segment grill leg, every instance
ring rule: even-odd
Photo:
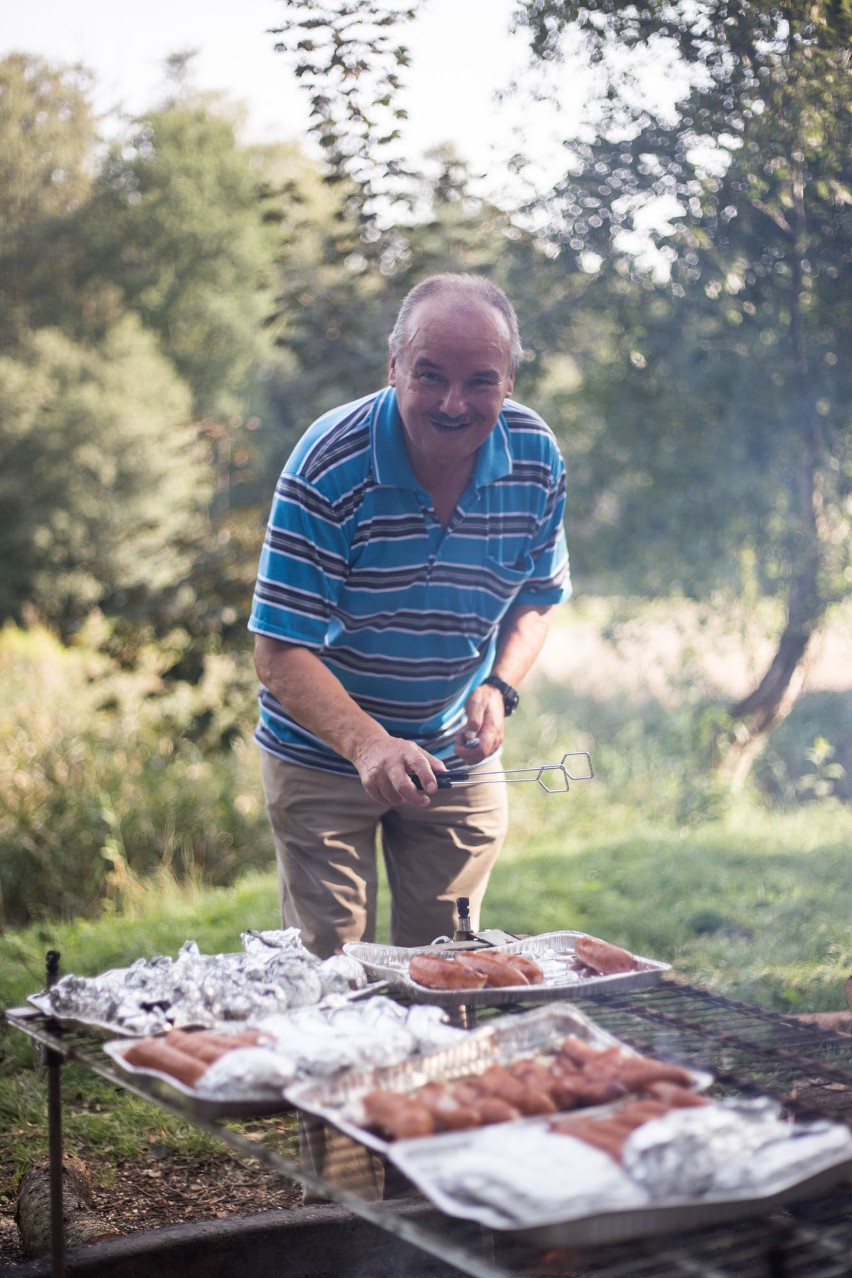
[[[52,1278],[65,1278],[65,1249],[63,1183],[63,1151],[61,1097],[61,1077],[62,1055],[48,1048],[45,1054],[47,1074],[47,1098],[49,1149],[49,1183],[50,1189]],[[51,950],[46,953],[46,988],[50,988],[58,978],[60,955],[58,951]]]

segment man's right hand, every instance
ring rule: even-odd
[[[436,773],[447,771],[444,763],[411,742],[386,735],[372,737],[352,753],[350,760],[357,769],[362,785],[372,799],[393,807],[403,803],[425,808],[438,789]],[[417,776],[421,789],[415,785],[412,776]]]

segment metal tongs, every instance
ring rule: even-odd
[[[589,781],[595,777],[589,752],[566,752],[558,763],[532,765],[528,767],[503,770],[477,771],[464,767],[458,767],[436,775],[438,790],[482,782],[486,784],[536,782],[548,793],[565,793],[569,791],[571,782]],[[577,774],[570,772],[566,761],[583,758],[586,765],[584,772]],[[418,790],[423,788],[416,776],[411,777]],[[554,780],[558,784],[549,784]]]

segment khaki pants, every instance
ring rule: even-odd
[[[469,897],[472,925],[476,930],[488,879],[506,836],[508,811],[505,786],[483,783],[437,792],[427,808],[385,807],[368,796],[357,778],[343,777],[293,765],[261,750],[262,779],[277,860],[283,926],[299,927],[306,947],[323,959],[339,951],[345,941],[375,940],[377,881],[377,836],[380,832],[391,897],[390,943],[405,947],[427,944],[440,935],[451,935],[456,923],[455,898]]]
[[[455,898],[468,896],[472,925],[476,929],[488,879],[505,838],[508,812],[505,786],[484,784],[437,792],[427,808],[385,808],[367,795],[357,778],[341,777],[289,764],[261,750],[262,778],[277,860],[283,925],[300,927],[305,946],[322,958],[339,951],[345,941],[375,940],[377,877],[376,844],[379,831],[391,893],[391,943],[403,946],[427,944],[439,935],[452,935],[456,923]],[[373,1202],[387,1196],[386,1170],[379,1156],[308,1113],[299,1118],[300,1163],[308,1171]],[[305,1203],[324,1201],[315,1191],[304,1191]]]

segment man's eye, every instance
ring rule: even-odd
[[[419,380],[434,384],[440,383],[443,379],[436,373],[428,370],[424,370],[419,375]]]

